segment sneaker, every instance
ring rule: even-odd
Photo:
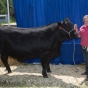
[[[87,75],[87,73],[85,72],[80,75]]]

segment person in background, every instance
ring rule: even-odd
[[[83,22],[85,23],[81,26],[79,31],[78,32],[78,28],[76,24],[75,23],[74,28],[78,34],[78,36],[81,40],[81,44],[80,42],[82,49],[82,51],[84,59],[86,66],[86,71],[80,75],[87,75],[86,79],[84,80],[88,81],[88,15],[86,15],[83,17]]]

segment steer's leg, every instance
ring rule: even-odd
[[[9,72],[7,73],[11,73],[12,72],[8,63],[8,55],[4,54],[1,54],[1,59],[3,63],[6,68],[6,70]]]
[[[49,65],[50,61],[48,61],[47,64],[46,68],[47,66],[47,72],[50,73],[51,73],[50,66]]]
[[[46,68],[47,64],[46,65],[46,60],[43,59],[45,58],[41,58],[42,71],[42,74],[44,78],[48,78],[47,73],[46,69],[47,70]]]

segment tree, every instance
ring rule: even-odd
[[[0,0],[0,14],[7,14],[7,0]],[[9,0],[9,3],[10,15],[12,19],[14,16],[14,9],[12,0]]]
[[[7,14],[7,12],[6,1],[4,0],[0,0],[0,14]]]

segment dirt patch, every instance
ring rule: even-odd
[[[42,70],[41,65],[39,64],[19,64],[21,65],[17,65],[11,66],[11,68],[13,72],[9,74],[7,74],[7,70],[6,72],[5,67],[1,66],[3,67],[0,67],[0,87],[29,87],[36,88],[34,87],[41,88],[41,87],[48,88],[46,87],[55,88],[88,88],[88,83],[84,81],[86,77],[86,76],[81,75],[81,72],[82,74],[85,70],[85,65],[76,65],[76,69],[73,65],[61,65],[63,64],[55,65],[50,65],[52,72],[53,73],[48,73],[48,77],[50,78],[43,78],[41,74]]]

